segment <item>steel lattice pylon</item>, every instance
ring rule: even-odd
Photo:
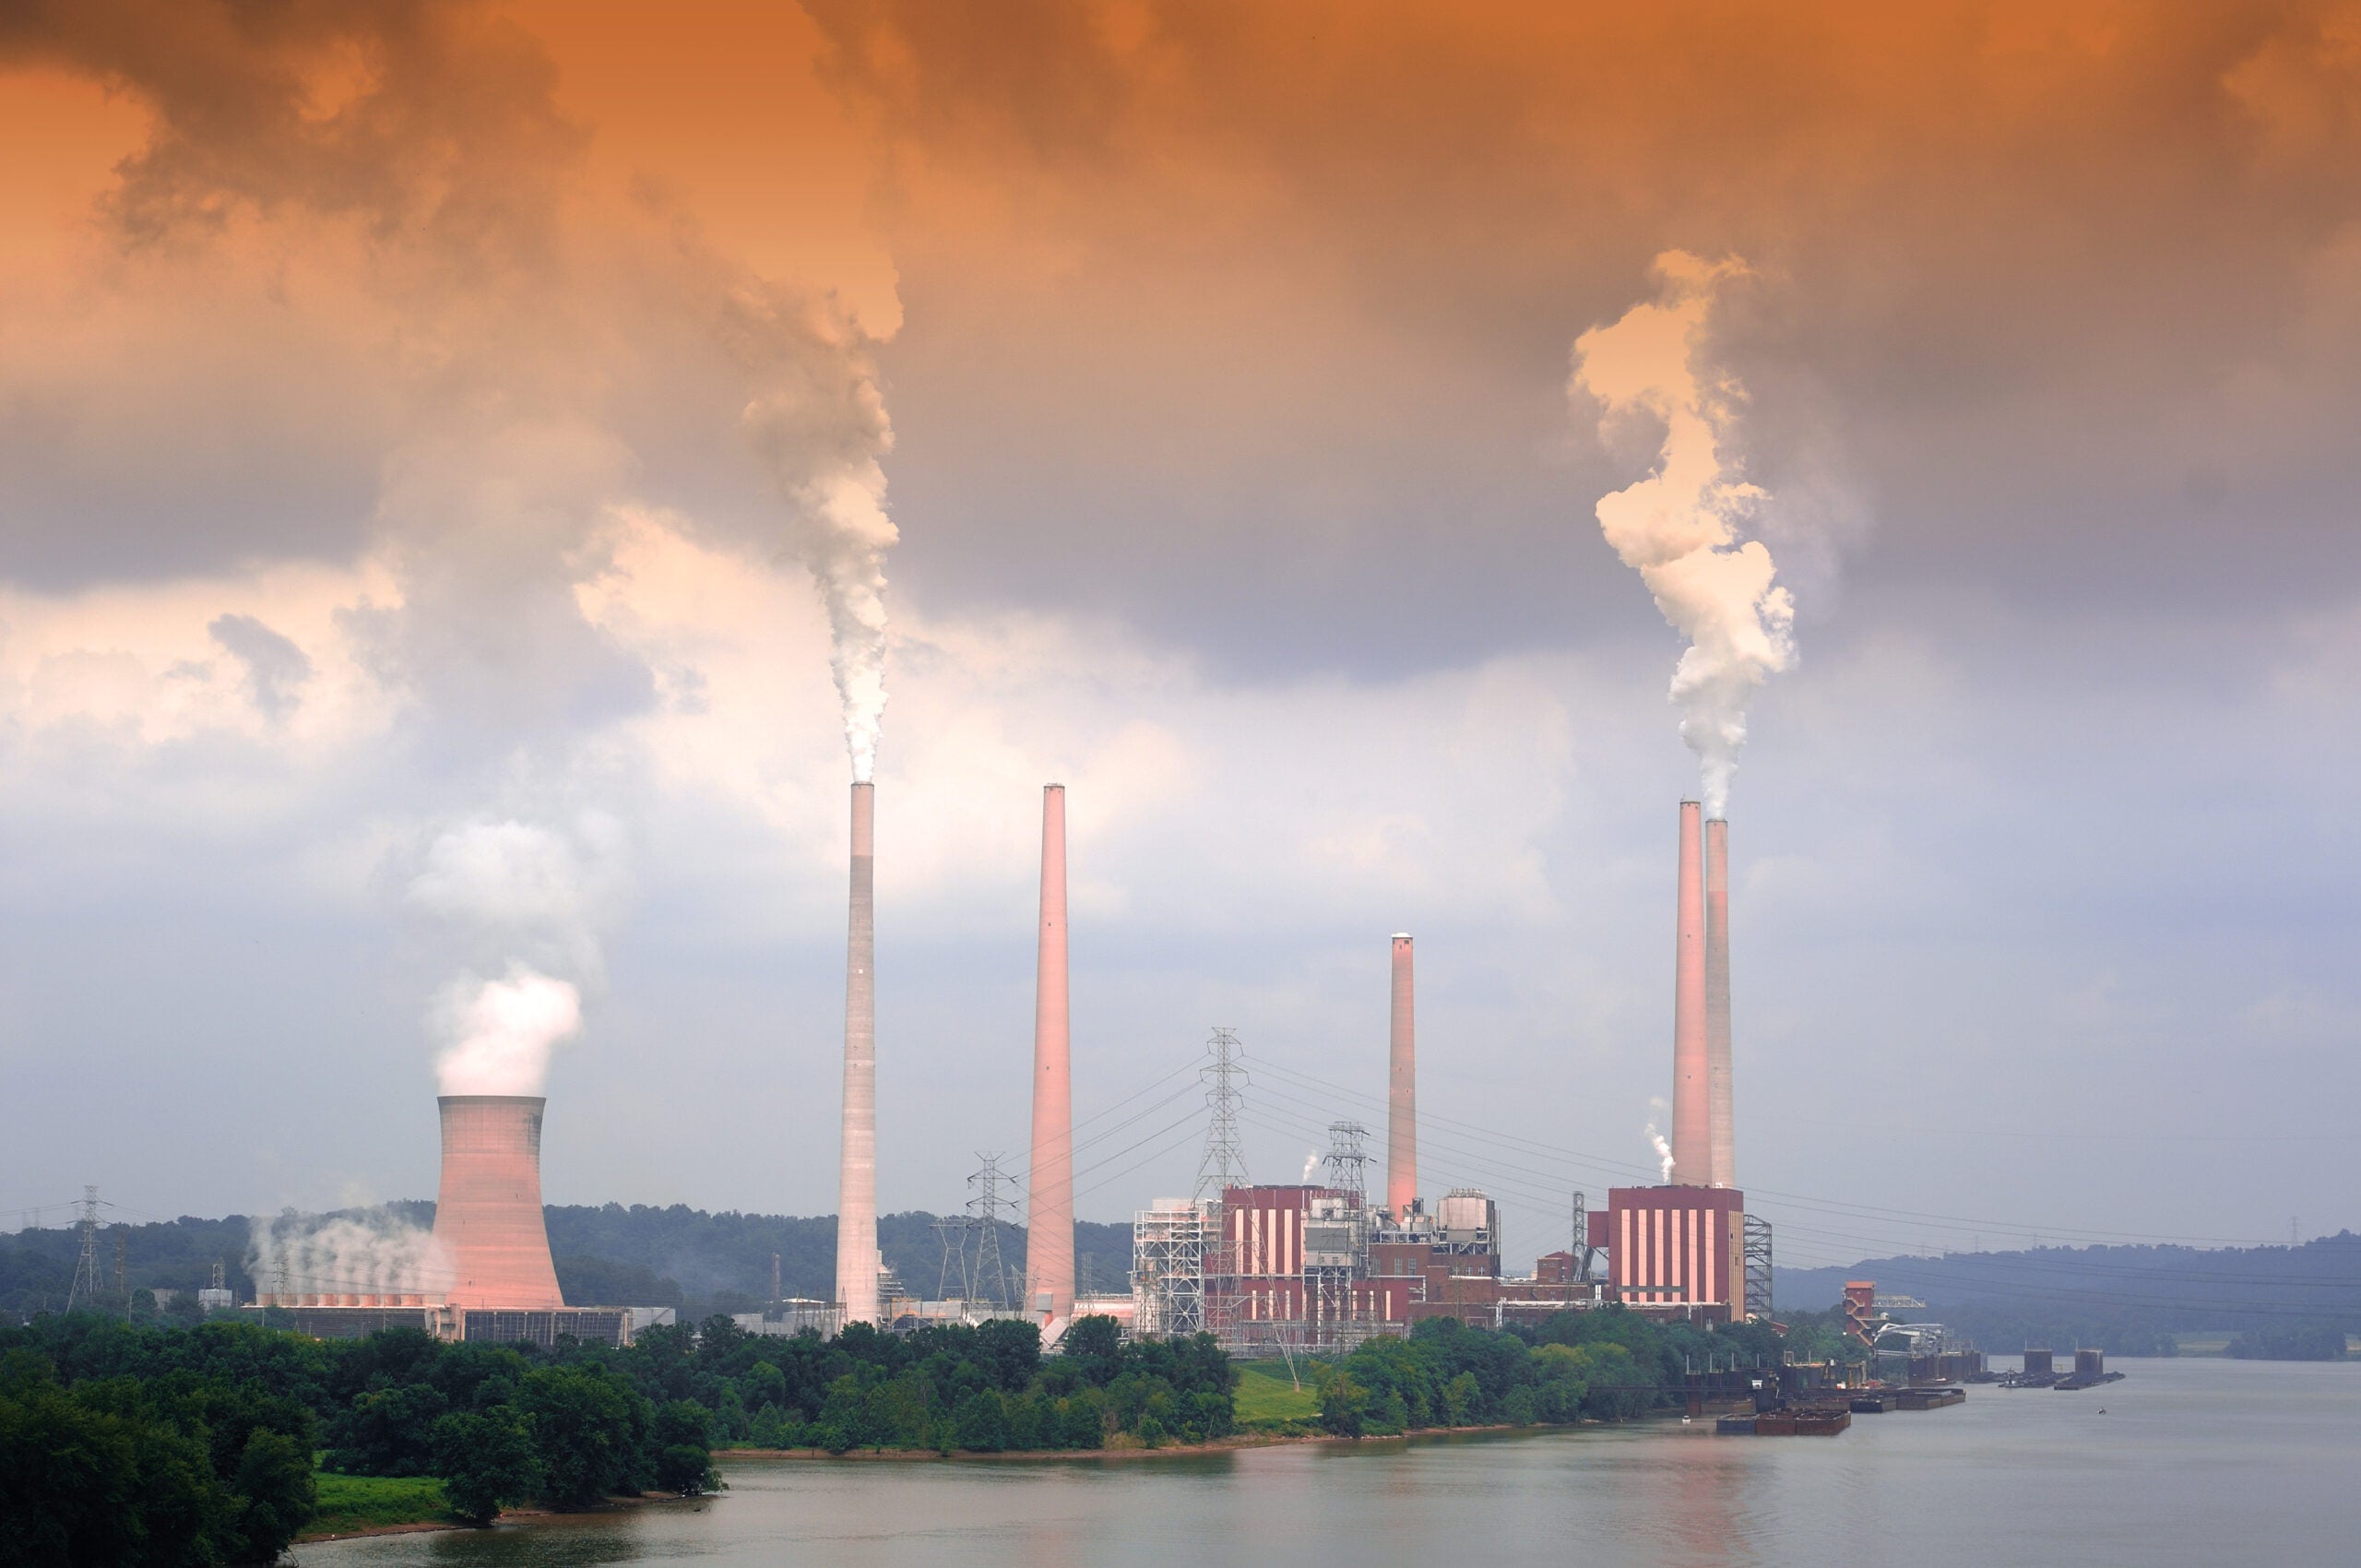
[[[999,1166],[1000,1154],[979,1154],[984,1167],[968,1180],[977,1195],[969,1201],[970,1224],[978,1232],[975,1266],[967,1301],[982,1302],[996,1312],[1009,1306],[1007,1272],[1001,1254],[1000,1231],[1005,1211],[1014,1206],[1014,1200],[1001,1195],[1001,1187],[1005,1178]]]
[[[1773,1317],[1773,1229],[1767,1218],[1752,1214],[1743,1215],[1744,1314],[1748,1319]]]
[[[1242,1061],[1243,1052],[1234,1029],[1216,1026],[1206,1047],[1212,1059],[1201,1070],[1201,1077],[1207,1086],[1206,1101],[1210,1114],[1208,1140],[1192,1196],[1219,1203],[1227,1187],[1251,1185],[1239,1129],[1239,1110],[1248,1075]]]

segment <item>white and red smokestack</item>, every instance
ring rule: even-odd
[[[1711,1164],[1710,1101],[1700,802],[1686,800],[1680,803],[1677,916],[1674,1083],[1671,1140],[1673,1185],[1709,1185]]]
[[[874,784],[865,780],[851,785],[848,942],[836,1293],[847,1322],[875,1323],[879,1313],[876,1217],[873,839]]]
[[[1399,1222],[1406,1218],[1418,1198],[1413,956],[1413,938],[1407,933],[1395,933],[1392,939],[1386,1206]]]
[[[1706,1039],[1710,1167],[1706,1184],[1719,1188],[1735,1188],[1727,890],[1727,822],[1719,816],[1704,823],[1704,1013]]]
[[[444,1300],[461,1308],[550,1310],[564,1305],[553,1269],[542,1207],[539,1163],[544,1099],[537,1096],[448,1095],[439,1097],[442,1161],[433,1237],[452,1277]]]
[[[1064,786],[1050,783],[1044,790],[1031,1152],[1029,1165],[1027,1267],[1028,1307],[1051,1329],[1072,1319],[1074,1309],[1075,1265],[1074,1228]]]

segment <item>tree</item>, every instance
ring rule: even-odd
[[[1366,1390],[1348,1374],[1340,1371],[1331,1377],[1320,1391],[1320,1426],[1332,1435],[1357,1439],[1361,1436],[1368,1413],[1369,1396]]]
[[[1008,1446],[1008,1424],[1005,1402],[997,1388],[971,1391],[961,1398],[954,1412],[955,1443],[958,1448],[975,1452],[1000,1452]]]
[[[534,1496],[541,1477],[533,1439],[520,1415],[504,1405],[488,1413],[466,1411],[448,1413],[436,1420],[432,1436],[435,1473],[441,1478],[454,1515],[478,1528],[491,1525],[504,1506]]]
[[[647,1425],[646,1400],[601,1366],[579,1365],[539,1370],[528,1374],[518,1388],[517,1406],[529,1420],[540,1472],[540,1497],[555,1508],[584,1508],[623,1488],[639,1460],[638,1431]]]
[[[241,1504],[236,1528],[243,1538],[243,1552],[233,1560],[255,1563],[275,1563],[317,1510],[317,1491],[310,1450],[286,1432],[258,1427],[248,1434],[231,1486]]]
[[[708,1418],[704,1408],[689,1400],[676,1400],[662,1407],[655,1415],[652,1441],[656,1448],[655,1476],[658,1490],[683,1496],[698,1495],[713,1489],[718,1479],[712,1463],[708,1434]]]

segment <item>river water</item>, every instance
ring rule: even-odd
[[[1719,1438],[1703,1422],[1272,1447],[1206,1455],[1073,1462],[725,1462],[729,1491],[713,1498],[517,1526],[303,1546],[296,1556],[311,1568],[576,1568],[610,1563],[845,1564],[866,1568],[1147,1568],[1339,1564],[1471,1568],[1606,1558],[1623,1565],[1920,1565],[2226,1564],[2361,1562],[2361,1364],[2126,1360],[2127,1380],[2075,1394],[1973,1387],[1964,1406],[1860,1417],[1837,1438]]]

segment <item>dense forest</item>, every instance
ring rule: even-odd
[[[777,1253],[785,1295],[825,1299],[834,1292],[835,1217],[799,1218],[611,1204],[603,1206],[551,1206],[544,1211],[562,1289],[576,1304],[672,1306],[686,1319],[758,1309],[770,1293],[772,1256]],[[247,1217],[107,1225],[99,1236],[101,1271],[111,1288],[120,1255],[126,1296],[144,1290],[189,1294],[208,1284],[217,1263],[240,1301],[253,1299]],[[0,1313],[25,1316],[65,1306],[80,1244],[79,1231],[69,1226],[0,1235]],[[957,1257],[944,1269],[944,1245],[933,1214],[910,1212],[880,1217],[880,1251],[910,1292],[931,1297],[960,1274]],[[1086,1289],[1127,1290],[1131,1241],[1129,1225],[1076,1222],[1077,1278]],[[434,1212],[432,1203],[406,1202],[315,1218],[429,1228]],[[995,1240],[1011,1276],[1025,1268],[1026,1229],[1001,1221]],[[962,1238],[972,1267],[980,1237],[970,1232]]]

